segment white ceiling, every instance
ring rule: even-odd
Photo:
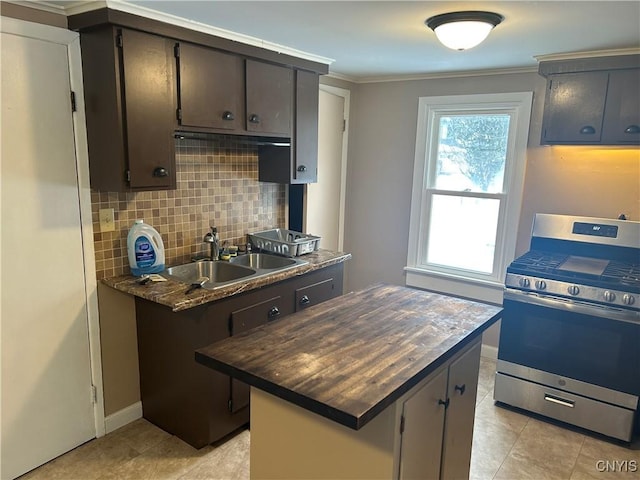
[[[217,27],[334,60],[329,71],[353,80],[364,81],[386,77],[427,76],[432,74],[513,68],[535,68],[538,62],[534,56],[620,49],[640,49],[640,0],[630,1],[343,1],[150,1],[130,0],[123,3],[172,15],[210,26]],[[483,10],[497,12],[506,19],[493,30],[488,39],[478,47],[462,52],[450,50],[439,44],[434,33],[424,25],[425,19],[436,14],[463,10]]]

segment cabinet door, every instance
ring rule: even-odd
[[[295,307],[296,311],[318,304],[341,294],[336,290],[333,278],[331,278],[305,287],[303,287],[295,290]]]
[[[232,311],[230,320],[231,330],[231,335],[236,335],[272,321],[293,312],[287,308],[280,296],[276,296],[267,300],[233,312]],[[249,405],[250,395],[250,388],[247,384],[232,378],[231,381],[231,396],[229,404],[229,409],[231,413],[235,413]]]
[[[293,79],[293,71],[288,68],[256,61],[246,60],[246,130],[255,133],[281,135],[290,137],[292,129]]]
[[[315,73],[298,70],[296,74],[296,96],[295,119],[295,139],[293,161],[292,183],[312,183],[317,181],[318,145],[319,76]]]
[[[436,480],[440,478],[440,468],[442,448],[442,434],[444,426],[445,412],[444,402],[446,397],[447,383],[447,371],[444,370],[430,381],[419,391],[403,403],[400,461],[400,479],[411,479]]]
[[[165,38],[136,31],[124,29],[120,31],[123,81],[125,101],[124,110],[130,187],[134,189],[146,189],[175,188],[175,160],[173,131],[174,127],[175,97],[174,87],[175,81],[173,52],[171,42]],[[110,132],[102,132],[107,137]]]
[[[179,45],[176,54],[179,67],[179,122],[181,126],[209,128],[232,130],[242,130],[244,123],[244,83],[243,60],[237,56],[223,53],[210,49],[184,43]]]
[[[475,409],[480,359],[481,342],[478,342],[475,346],[453,362],[449,368],[449,375],[447,391],[448,404],[445,423],[443,444],[442,467],[442,479],[451,479],[468,478],[471,458],[471,454]]]
[[[610,72],[603,129],[603,143],[614,144],[624,143],[635,144],[640,143],[640,69],[632,69],[628,70],[619,70]]]
[[[550,75],[549,79],[543,121],[542,143],[592,144],[600,142],[601,136],[608,79],[608,72],[590,72],[586,73]]]

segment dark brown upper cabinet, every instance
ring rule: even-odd
[[[295,79],[294,132],[292,136],[291,147],[286,147],[268,144],[259,147],[259,180],[266,182],[298,184],[312,183],[317,181],[318,154],[318,123],[319,77],[316,73],[300,70],[295,70]]]
[[[179,108],[177,116],[180,127],[193,127],[211,129],[227,130],[232,132],[244,129],[245,116],[244,95],[244,70],[243,59],[238,56],[187,43],[176,44],[175,51],[179,74],[178,78]]]
[[[251,133],[264,135],[290,137],[292,133],[293,97],[293,70],[289,68],[247,59],[246,64],[246,130]]]
[[[577,60],[570,62],[546,62],[540,64],[540,73],[547,76],[547,84],[541,144],[602,145],[640,145],[640,68],[638,68],[638,56],[627,56]]]
[[[81,33],[81,44],[91,186],[97,190],[118,192],[123,191],[170,189],[176,187],[174,141],[173,134],[176,105],[175,96],[175,64],[173,56],[173,42],[159,36],[107,25]]]

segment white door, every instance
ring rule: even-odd
[[[85,271],[73,118],[71,113],[69,55],[67,45],[6,32],[10,21],[3,18],[1,41],[1,192],[0,279],[1,389],[1,479],[12,479],[89,440],[96,437],[89,343],[87,293],[85,285]]]
[[[307,185],[304,232],[322,237],[320,247],[337,251],[343,250],[345,180],[346,170],[346,153],[345,126],[348,110],[348,91],[324,86],[320,86],[319,98],[318,182]]]

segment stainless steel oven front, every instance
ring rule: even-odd
[[[633,310],[571,299],[507,288],[504,294],[503,313],[494,396],[495,400],[607,435],[628,442],[632,439],[640,395],[640,312]]]

